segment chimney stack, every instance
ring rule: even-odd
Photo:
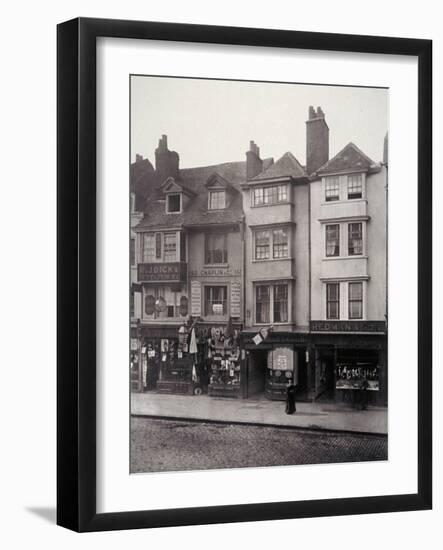
[[[248,181],[253,178],[263,171],[263,162],[260,156],[260,150],[254,141],[250,141],[250,149],[246,153],[246,176]]]
[[[306,122],[306,170],[309,175],[316,171],[329,160],[329,129],[325,119],[324,113],[320,107],[317,107],[317,112],[312,105],[309,108],[308,120]]]
[[[156,172],[164,179],[171,176],[173,177],[177,177],[179,172],[179,155],[174,151],[170,151],[168,148],[167,139],[167,135],[163,135],[159,140],[158,148],[155,151]]]
[[[143,156],[139,154],[136,154],[136,157],[135,162],[137,163],[143,161]]]

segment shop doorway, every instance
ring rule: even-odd
[[[247,364],[247,393],[246,397],[258,396],[264,393],[268,358],[268,350],[255,350],[249,352]]]
[[[320,351],[316,364],[316,401],[320,401],[327,402],[335,400],[335,353],[334,349],[326,349]]]
[[[296,399],[303,401],[309,401],[308,374],[307,368],[306,353],[306,348],[302,348],[294,350],[297,357],[294,363],[294,372],[296,387]]]

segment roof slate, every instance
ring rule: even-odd
[[[246,163],[242,161],[202,167],[180,169],[179,174],[175,181],[196,194],[187,203],[183,213],[171,214],[166,213],[165,198],[161,189],[162,182],[155,173],[147,172],[142,177],[142,182],[145,193],[145,214],[144,218],[137,227],[137,229],[187,226],[237,223],[242,219],[243,213],[240,185],[246,178]],[[228,204],[226,209],[214,211],[208,210],[208,190],[206,186],[207,181],[214,173],[218,174],[231,185],[227,190],[227,200]]]
[[[367,171],[371,167],[375,166],[375,163],[367,156],[353,143],[349,142],[344,148],[331,159],[318,169],[316,173],[321,174],[359,170]]]
[[[286,152],[283,156],[268,168],[253,178],[252,181],[263,180],[289,176],[293,178],[307,177],[305,169],[291,152]]]

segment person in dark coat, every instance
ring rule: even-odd
[[[296,388],[293,382],[288,382],[287,388],[286,409],[286,414],[292,414],[296,411],[296,407],[295,396]]]

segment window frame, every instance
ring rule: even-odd
[[[204,317],[216,317],[218,318],[225,317],[228,315],[228,284],[211,284],[204,286]],[[210,312],[208,312],[208,304],[207,291],[211,292],[215,288],[220,288],[224,289],[225,295],[221,302],[222,302],[222,314],[217,314],[212,311],[212,306]],[[213,305],[214,303],[214,299],[211,299],[210,303]]]
[[[252,188],[252,206],[255,207],[269,206],[273,205],[286,204],[289,202],[289,190],[288,183],[281,183],[279,184],[265,185],[261,186],[257,186]],[[257,192],[261,192],[261,200],[257,202]],[[274,189],[275,191],[275,200],[269,200],[269,197],[272,197]],[[265,200],[266,192],[268,197],[267,201]],[[284,196],[284,198],[280,197]]]
[[[253,228],[253,261],[258,261],[284,260],[291,259],[291,232],[290,227],[284,225],[280,226],[274,226],[266,228]],[[257,236],[259,233],[268,234],[268,244],[263,244],[257,245]],[[282,242],[283,243],[276,242],[275,235],[277,231],[283,231],[286,235],[286,243]],[[263,248],[267,247],[268,253],[266,256],[260,257],[257,256],[257,246]],[[276,255],[276,246],[281,246],[285,247],[286,253],[285,255]]]
[[[168,231],[170,232],[165,232],[164,231],[162,240],[163,242],[163,254],[162,261],[165,263],[172,263],[177,262],[178,241],[177,236],[177,232],[175,231]],[[173,259],[168,257],[167,252],[166,245],[167,247],[167,237],[172,237],[172,235],[174,239],[175,251],[174,249],[175,254]]]
[[[362,281],[348,281],[348,320],[360,320],[364,318],[363,304],[364,300],[364,290]],[[359,286],[361,290],[360,291],[360,299],[354,299],[356,298],[351,299],[351,286]],[[358,303],[360,304],[360,316],[355,316],[351,315],[351,304]]]
[[[325,235],[324,239],[325,245],[325,250],[324,248],[326,258],[335,258],[340,257],[340,234],[341,232],[340,227],[341,223],[334,223],[330,224],[325,224]],[[337,251],[331,254],[328,253],[328,228],[332,228],[333,227],[337,228],[337,235],[336,239],[337,245]]]
[[[226,233],[212,232],[206,232],[205,235],[204,261],[204,265],[226,265],[228,262],[228,237]],[[222,261],[220,262],[210,261],[209,252],[210,252],[209,247],[209,243],[210,239],[216,237],[222,237],[224,242],[222,252]]]
[[[355,200],[362,199],[363,197],[363,174],[359,173],[355,174],[349,174],[347,177],[347,200]],[[350,188],[351,188],[354,187],[357,189],[361,189],[359,193],[353,192],[355,193],[350,193]],[[353,179],[357,179],[359,181],[359,185],[357,187],[353,186],[352,181]],[[359,196],[350,196],[350,194],[355,194],[355,195],[359,194]]]
[[[291,285],[290,281],[272,281],[254,282],[253,288],[254,288],[253,294],[254,298],[254,325],[279,325],[290,324],[292,321],[291,306]],[[276,289],[279,287],[286,287],[286,320],[276,320],[276,312],[275,308],[277,303],[281,303],[283,300],[276,300]],[[268,303],[267,320],[262,317],[259,319],[258,314],[258,305]],[[262,287],[268,289],[268,302],[262,300],[258,301],[258,289]]]
[[[209,191],[208,198],[208,210],[222,210],[226,209],[226,190],[224,189],[214,189]],[[219,206],[215,207],[212,206],[212,200],[211,200],[213,195],[223,195],[223,206]]]
[[[182,212],[182,202],[183,198],[182,197],[182,193],[176,192],[172,193],[168,193],[166,196],[166,213],[169,214],[177,214]],[[180,209],[171,211],[169,208],[169,202],[170,198],[179,196],[179,208]]]
[[[326,176],[325,179],[324,194],[324,198],[325,202],[335,202],[340,200],[340,177],[338,176]],[[334,184],[333,189],[336,190],[337,194],[331,195],[328,196],[328,192],[332,191],[328,187],[328,185],[334,180]]]
[[[340,320],[341,315],[340,314],[340,282],[327,282],[326,285],[326,320]],[[330,304],[337,304],[337,315],[338,316],[334,317],[330,315]],[[332,287],[336,287],[337,291],[336,299],[330,299],[330,295],[329,290]]]
[[[348,256],[363,256],[364,252],[363,228],[363,222],[359,221],[360,222],[348,222],[347,225],[347,252]],[[351,242],[354,240],[359,240],[351,237],[352,233],[351,226],[360,226],[360,232],[359,230],[360,239],[359,237],[360,243],[360,252],[351,252]],[[354,251],[354,246],[353,249]]]

